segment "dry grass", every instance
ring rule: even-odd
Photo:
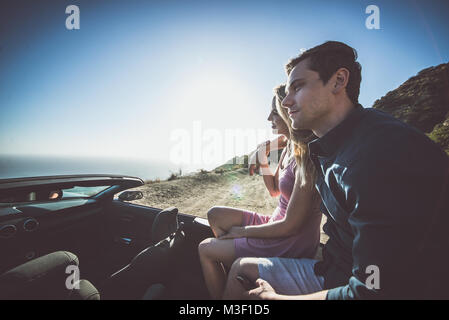
[[[248,174],[247,169],[239,168],[235,170],[226,170],[217,172],[210,172],[203,170],[193,175],[185,176],[180,176],[175,179],[156,182],[157,181],[149,181],[144,185],[135,189],[143,192],[144,198],[133,203],[159,208],[163,208],[174,206],[178,208],[180,212],[206,218],[207,211],[213,206],[228,206],[257,212],[262,214],[271,215],[277,206],[278,202],[278,198],[272,198],[266,189],[263,181],[263,177],[258,175],[250,176]],[[321,242],[327,241],[327,236],[322,231]],[[326,220],[323,218],[322,226]]]

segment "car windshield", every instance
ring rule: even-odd
[[[62,198],[62,199],[74,197],[91,197],[96,195],[106,189],[110,187],[111,186],[99,186],[89,187],[75,186],[73,188],[67,189],[63,189]]]
[[[18,203],[23,202],[46,201],[55,201],[63,199],[74,198],[88,198],[96,195],[112,186],[92,186],[88,187],[82,186],[72,186],[74,187],[63,189],[54,188],[50,189],[43,189],[41,188],[34,191],[21,192],[15,193],[11,195],[7,195],[0,197],[0,203]]]

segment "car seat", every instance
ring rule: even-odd
[[[166,283],[174,269],[173,266],[177,263],[176,259],[177,253],[185,239],[185,235],[182,229],[183,227],[178,220],[178,208],[171,207],[158,213],[153,223],[151,237],[154,244],[143,250],[132,259],[130,263],[110,276],[106,281],[101,288],[102,295],[106,299],[141,299],[144,297],[161,297],[167,294],[164,283]]]
[[[16,267],[0,275],[0,299],[9,300],[60,300],[65,299],[88,300],[97,300],[101,298],[98,291],[88,280],[79,280],[73,283],[72,290],[66,286],[67,278],[71,275],[66,272],[68,266],[74,266],[78,267],[79,263],[78,257],[72,253],[65,251],[57,251],[34,259]]]

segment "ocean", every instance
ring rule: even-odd
[[[168,178],[172,172],[177,172],[181,169],[183,174],[187,173],[186,169],[180,167],[167,162],[148,160],[110,158],[68,157],[34,156],[10,155],[0,155],[0,179],[11,178],[56,175],[85,174],[113,174],[133,176],[138,177],[144,180],[160,178],[159,179],[164,180]]]

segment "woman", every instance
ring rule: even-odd
[[[291,121],[285,111],[280,104],[285,96],[285,84],[276,88],[271,112],[268,118],[272,123],[272,127],[281,137],[272,142],[259,145],[257,152],[257,160],[263,174],[264,182],[271,196],[280,196],[278,206],[271,216],[266,216],[253,212],[227,207],[212,207],[208,213],[208,219],[213,232],[216,238],[210,238],[201,242],[199,246],[199,254],[205,280],[208,289],[213,299],[221,299],[226,281],[226,271],[238,257],[313,257],[319,243],[321,215],[319,210],[320,198],[313,186],[315,173],[308,157],[306,142],[310,141],[312,135],[310,131],[302,131],[294,132],[291,126]],[[283,151],[278,165],[274,174],[270,170],[267,157],[268,153],[267,149],[274,149],[285,140],[287,145]],[[250,166],[250,175],[252,171]]]

